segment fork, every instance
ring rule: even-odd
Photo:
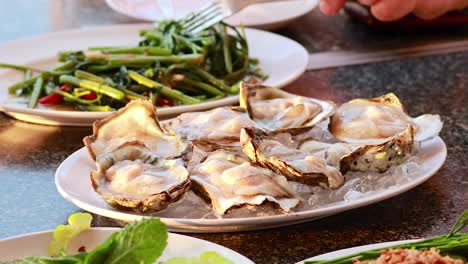
[[[195,33],[199,32],[211,26],[236,13],[248,6],[254,4],[268,2],[279,2],[274,0],[214,0],[206,5],[199,11],[196,13],[188,15],[185,19],[185,23],[183,29],[188,32]]]

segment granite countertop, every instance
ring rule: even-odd
[[[412,116],[428,113],[440,114],[445,124],[441,136],[448,148],[447,160],[441,169],[429,180],[417,187],[393,198],[368,206],[307,223],[286,227],[247,232],[212,234],[188,234],[231,248],[258,263],[293,263],[315,255],[344,248],[379,242],[425,237],[448,232],[458,215],[468,207],[468,111],[468,52],[395,61],[306,72],[298,80],[287,86],[285,90],[303,95],[332,100],[340,103],[358,97],[375,97],[392,91],[400,97]],[[54,182],[54,172],[61,162],[69,155],[82,147],[82,138],[92,132],[90,127],[61,127],[43,126],[21,122],[0,114],[0,211],[0,238],[36,231],[51,229],[67,220],[68,215],[81,210],[58,195]],[[293,38],[305,45],[310,52],[337,49],[356,49],[377,48],[381,45],[402,45],[432,38],[467,38],[468,30],[460,29],[451,33],[413,35],[396,38],[351,22],[343,15],[334,19],[324,17],[314,11],[278,32]],[[102,3],[93,7],[107,18],[95,24],[135,21],[113,13]],[[94,226],[111,226],[119,224],[105,217],[95,217]],[[83,7],[72,12],[89,12],[91,1],[80,1]],[[39,28],[27,34],[42,33],[40,25],[35,25]],[[44,21],[44,17],[36,17],[37,21]],[[20,37],[12,33],[10,39]]]

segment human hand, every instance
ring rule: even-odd
[[[425,19],[431,19],[440,16],[447,12],[468,7],[468,0],[357,0],[362,4],[370,7],[371,12],[373,16],[382,21],[392,21],[397,20],[411,13],[420,18]],[[335,15],[344,5],[346,0],[320,0],[320,8],[323,13],[329,15]]]

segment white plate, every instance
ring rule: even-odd
[[[397,195],[415,187],[431,177],[441,167],[445,160],[447,152],[445,144],[439,136],[423,143],[420,150],[421,168],[421,173],[413,178],[409,182],[361,197],[355,200],[330,204],[316,209],[279,215],[256,217],[213,219],[203,219],[169,218],[161,217],[162,221],[173,231],[182,232],[223,232],[262,229],[293,224],[312,220],[335,214],[381,201]],[[95,169],[93,161],[89,156],[86,149],[82,148],[65,159],[57,170],[55,176],[56,187],[62,196],[84,210],[108,217],[125,221],[133,221],[145,217],[145,215],[117,209],[109,205],[93,190],[89,175],[90,171]]]
[[[405,243],[409,243],[414,242],[419,240],[404,240],[402,241],[396,241],[380,243],[361,246],[350,248],[340,250],[316,256],[297,263],[297,264],[301,264],[305,262],[306,261],[320,261],[336,259],[336,258],[343,257],[358,253],[364,251],[376,249],[386,247],[397,245]]]
[[[238,25],[242,24],[249,27],[254,27],[269,30],[280,28],[293,20],[300,17],[313,10],[318,4],[319,0],[298,0],[281,1],[266,3],[255,4],[247,7],[236,14],[226,19],[226,22],[233,25]],[[134,18],[151,21],[159,21],[165,19],[179,19],[184,17],[191,12],[195,12],[211,1],[209,0],[172,0],[173,6],[173,17],[166,17],[158,4],[157,0],[106,0],[106,3],[115,11]]]
[[[234,251],[211,242],[187,236],[177,234],[169,233],[167,246],[162,255],[157,261],[163,261],[173,257],[195,257],[207,251],[214,251],[235,263],[250,264],[254,262]],[[12,260],[22,258],[29,256],[47,256],[47,249],[48,243],[53,235],[53,231],[40,232],[27,234],[0,240],[0,261]],[[85,246],[86,251],[90,251],[103,242],[113,233],[119,230],[119,228],[92,228],[89,230],[84,231],[74,238],[69,245],[69,254],[77,253],[78,248]]]
[[[151,26],[147,24],[134,24],[132,25],[119,25],[79,29],[47,34],[35,37],[13,41],[0,46],[0,62],[31,65],[40,68],[47,68],[55,64],[57,52],[61,50],[72,50],[85,49],[90,46],[106,46],[113,45],[117,46],[136,45],[139,40],[139,30]],[[268,32],[254,29],[245,29],[249,45],[251,57],[260,59],[260,67],[269,77],[263,84],[280,88],[297,79],[305,70],[308,59],[307,51],[298,43],[285,37]],[[43,108],[31,109],[27,108],[25,104],[20,104],[9,96],[6,87],[22,79],[22,74],[16,71],[2,69],[0,73],[0,110],[13,117],[28,122],[51,125],[89,126],[97,119],[101,119],[111,114],[100,112],[60,111]],[[158,109],[158,117],[163,118],[168,118],[184,112],[202,110],[238,103],[238,96],[231,96],[220,100],[193,105]]]

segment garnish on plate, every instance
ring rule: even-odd
[[[54,232],[53,237],[49,245],[49,251],[50,257],[33,256],[18,260],[2,262],[0,264],[94,264],[117,264],[121,263],[130,264],[148,264],[155,263],[163,252],[167,245],[168,234],[166,226],[157,218],[149,218],[128,224],[121,230],[112,234],[107,240],[89,252],[82,252],[72,255],[67,255],[67,247],[69,242],[81,232],[90,228],[92,217],[89,213],[75,213],[69,217],[69,225],[59,225]],[[189,258],[177,257],[169,259],[162,263],[177,264],[202,263],[211,263],[230,264],[231,262],[215,252],[206,252],[197,258]]]
[[[429,263],[462,264],[467,262],[468,258],[468,233],[459,232],[468,225],[468,210],[465,210],[457,220],[449,234],[437,236],[413,242],[381,248],[369,250],[343,257],[330,260],[316,261],[306,261],[305,264],[345,264],[360,263],[375,264],[402,263]],[[391,262],[392,257],[397,257],[401,258],[399,262]],[[418,259],[424,262],[410,262]]]

